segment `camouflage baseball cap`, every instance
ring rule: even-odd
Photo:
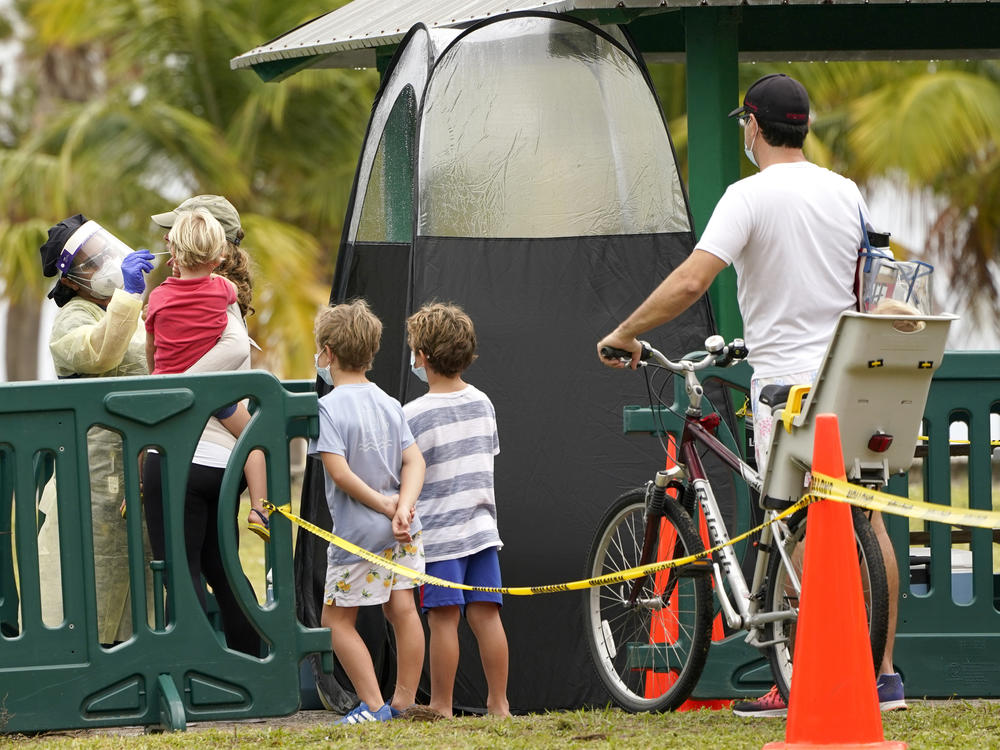
[[[172,211],[154,215],[151,217],[154,223],[164,228],[171,228],[178,217],[179,213],[200,208],[204,208],[218,220],[224,229],[227,239],[234,244],[238,245],[240,241],[239,232],[241,228],[240,218],[236,209],[225,197],[217,195],[197,195],[184,201]]]

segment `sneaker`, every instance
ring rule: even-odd
[[[880,707],[881,711],[906,710],[907,706],[904,699],[904,691],[901,676],[897,673],[879,675],[877,681],[877,689]]]
[[[787,705],[778,690],[777,686],[773,686],[764,696],[752,701],[739,701],[733,704],[732,709],[734,715],[746,717],[785,717],[787,713]]]
[[[345,725],[350,725],[368,722],[373,722],[388,721],[393,718],[391,708],[388,703],[384,704],[381,708],[373,712],[363,700],[359,705],[335,723]]]

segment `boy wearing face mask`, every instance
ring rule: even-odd
[[[382,324],[362,299],[321,309],[313,326],[318,351],[314,358],[319,377],[334,388],[319,400],[319,436],[310,443],[309,452],[321,458],[325,471],[325,492],[335,535],[412,570],[425,571],[421,526],[413,511],[424,479],[424,461],[409,429],[400,404],[365,377],[380,346]],[[400,574],[366,561],[332,544],[328,547],[322,626],[330,628],[332,648],[362,702],[337,723],[353,724],[394,719],[414,702],[424,658],[424,635],[413,597],[414,581]],[[397,680],[392,699],[384,702],[371,656],[355,625],[359,606],[380,606],[393,629],[397,655]]]
[[[500,452],[494,408],[488,396],[462,379],[463,374],[476,358],[476,336],[471,318],[456,305],[434,303],[423,306],[406,321],[414,373],[429,385],[429,393],[404,405],[404,413],[428,467],[420,500],[424,521],[424,542],[428,574],[447,580],[479,587],[501,588],[498,552],[502,545],[497,528],[494,486],[494,457]],[[468,591],[425,584],[421,588],[421,605],[430,626],[431,709],[449,718],[452,714],[453,691],[459,660],[458,624],[463,613],[477,640],[488,689],[486,710],[492,715],[510,716],[506,692],[508,676],[508,644],[500,616],[502,596],[495,592]]]

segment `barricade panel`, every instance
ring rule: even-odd
[[[267,372],[248,372],[205,375],[97,379],[0,385],[0,711],[5,718],[0,733],[121,725],[157,725],[182,730],[188,721],[286,715],[299,707],[299,663],[308,653],[330,651],[329,631],[301,627],[295,616],[291,537],[287,520],[274,516],[269,553],[274,597],[260,606],[239,564],[237,536],[238,492],[243,465],[251,449],[259,446],[267,456],[269,500],[288,503],[290,490],[288,444],[292,438],[314,436],[318,427],[316,393],[291,393]],[[237,442],[222,480],[217,521],[222,562],[239,607],[264,645],[257,656],[230,649],[203,610],[187,567],[184,532],[185,492],[191,460],[205,421],[219,408],[248,396],[255,404],[253,419]],[[166,560],[155,577],[166,585],[153,586],[149,545],[140,493],[140,453],[156,445],[162,457]],[[107,567],[112,541],[128,551],[114,581],[95,572]],[[55,609],[42,602],[52,590],[61,595]],[[116,504],[108,510],[108,498],[125,498],[124,518]],[[117,631],[106,626],[117,618],[128,625]]]

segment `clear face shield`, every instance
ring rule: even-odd
[[[861,312],[878,314],[896,314],[908,312],[912,314],[932,315],[931,284],[933,265],[920,261],[901,261],[880,253],[876,249],[859,255],[861,267],[860,290]]]
[[[121,264],[125,257],[132,253],[132,249],[94,221],[88,221],[75,231],[65,244],[59,259],[57,266],[63,275],[91,292],[94,297],[105,299],[111,297],[116,289],[120,289],[124,286]]]

